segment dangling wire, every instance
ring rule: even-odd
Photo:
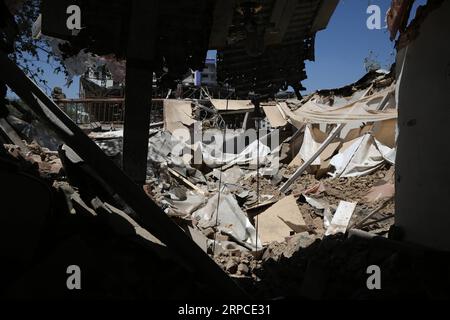
[[[226,130],[226,123],[224,123],[223,126],[222,136],[223,136],[222,144],[221,149],[222,149],[221,166],[220,164],[219,180],[218,195],[216,213],[214,236],[213,248],[212,253],[214,258],[215,252],[216,242],[218,229],[219,215],[220,198],[222,186],[222,171],[224,164],[224,155],[225,151],[223,147],[224,146]],[[226,111],[228,111],[228,104],[229,100],[227,98],[226,103]]]

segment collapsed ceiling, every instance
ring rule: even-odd
[[[316,32],[326,27],[330,18],[339,0],[326,1],[320,0],[239,0],[234,1],[224,0],[179,1],[168,0],[139,3],[120,0],[91,2],[83,0],[71,1],[66,0],[60,1],[44,0],[42,4],[42,34],[69,41],[59,47],[69,56],[76,54],[85,48],[89,51],[99,55],[108,55],[112,54],[133,64],[152,69],[160,80],[162,86],[173,88],[189,69],[202,70],[207,50],[218,49],[218,77],[220,83],[235,89],[238,97],[247,97],[249,93],[272,96],[280,90],[292,86],[298,95],[302,88],[301,83],[306,77],[304,60],[314,60],[314,40]],[[82,29],[74,33],[66,27],[67,15],[66,10],[69,5],[78,5],[82,13]],[[141,45],[137,48],[129,45],[137,40]]]

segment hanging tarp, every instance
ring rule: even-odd
[[[299,116],[296,115],[288,106],[286,102],[279,102],[278,104],[280,108],[281,112],[283,112],[284,116],[290,124],[291,124],[298,129],[300,129],[304,127],[305,123],[304,119]]]
[[[299,152],[299,157],[305,162],[312,158],[314,154],[318,151],[320,147],[327,137],[325,133],[316,128],[312,128],[306,125],[304,135],[303,142]],[[341,142],[340,141],[336,141],[329,144],[321,154],[321,155],[314,160],[310,165],[320,165],[332,156],[336,149],[340,146]]]
[[[385,90],[385,91],[378,93],[343,106],[339,106],[335,107],[319,103],[311,100],[307,102],[301,107],[295,111],[288,111],[288,106],[282,106],[282,110],[286,111],[286,115],[291,118],[292,121],[303,123],[327,123],[331,124],[355,122],[373,122],[393,119],[397,119],[397,110],[394,108],[388,108],[383,111],[376,110],[381,102],[387,95],[392,93],[392,90]]]
[[[332,173],[329,174],[334,177],[351,177],[367,175],[376,170],[385,162],[386,158],[393,160],[392,155],[392,149],[384,145],[378,141],[370,134],[365,134],[363,136],[348,142],[344,144],[339,153],[332,158],[330,163],[336,170]]]

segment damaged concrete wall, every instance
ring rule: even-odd
[[[405,240],[439,249],[450,250],[450,237],[448,231],[450,223],[450,215],[444,201],[450,196],[448,157],[444,155],[449,146],[450,134],[448,127],[450,120],[448,94],[450,87],[450,44],[447,39],[450,32],[450,2],[445,1],[439,9],[432,11],[420,27],[418,37],[405,48],[400,51],[397,60],[398,73],[399,141],[397,157],[397,188],[396,225],[400,228]]]

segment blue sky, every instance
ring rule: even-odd
[[[388,31],[385,27],[384,16],[390,5],[391,0],[341,0],[326,29],[318,33],[316,37],[315,52],[316,58],[314,62],[306,61],[306,69],[308,77],[303,83],[308,93],[320,89],[341,87],[356,81],[365,74],[364,60],[372,51],[372,57],[380,63],[383,68],[389,68],[395,58],[394,43],[390,41]],[[68,97],[75,99],[78,95],[78,79],[74,78],[74,82],[69,88],[64,87],[65,81],[64,76],[54,74],[51,67],[43,64],[47,79],[50,87],[61,86]],[[382,30],[369,30],[366,25],[366,21],[369,15],[366,13],[367,7],[372,4],[380,6],[382,14]],[[426,2],[426,0],[417,0],[412,15],[413,16],[417,6]],[[208,57],[214,56],[215,52],[209,52]]]
[[[391,0],[341,0],[332,17],[327,28],[316,35],[315,54],[315,62],[306,61],[306,71],[309,78],[302,82],[308,93],[319,89],[338,88],[356,81],[365,74],[364,59],[370,55],[381,64],[382,68],[389,69],[395,58],[395,52],[394,43],[389,40],[389,34],[385,26],[385,14],[391,5]],[[382,30],[369,30],[365,24],[370,14],[366,13],[369,5],[379,5],[382,15]],[[417,0],[414,6],[411,17],[415,17],[415,11],[418,5],[426,3],[426,0]]]

